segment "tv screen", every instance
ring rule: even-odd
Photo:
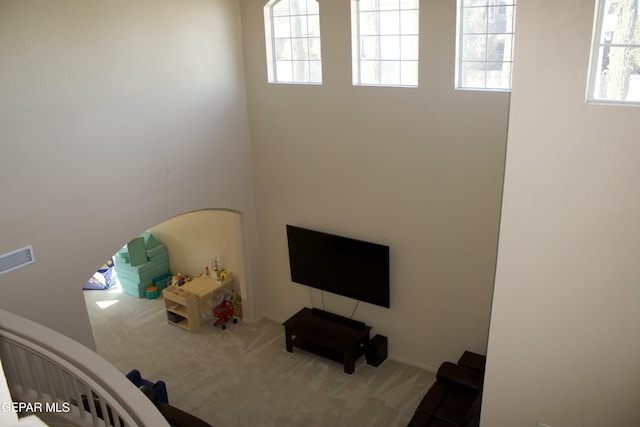
[[[389,276],[389,246],[372,243],[303,228],[287,225],[287,232],[291,277],[294,282],[355,299],[388,308],[390,307]]]

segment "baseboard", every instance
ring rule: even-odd
[[[438,368],[424,364],[418,363],[409,359],[404,358],[393,354],[389,354],[388,357],[389,360],[393,360],[404,364],[419,368],[436,375]]]
[[[271,314],[266,313],[260,318],[263,319],[267,319],[275,322],[281,324],[289,318],[280,318]]]

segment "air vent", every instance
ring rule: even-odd
[[[0,275],[33,263],[35,262],[32,246],[31,245],[2,255],[0,255]]]

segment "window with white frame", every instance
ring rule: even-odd
[[[319,7],[317,0],[270,0],[264,8],[268,77],[268,81],[272,83],[287,83],[322,84],[322,74],[320,32]]]
[[[511,81],[513,61],[515,28],[516,0],[457,0],[457,19],[456,68],[456,89],[502,90],[506,91],[511,90]]]
[[[598,0],[596,7],[596,16],[589,77],[589,84],[587,96],[588,100],[594,102],[640,104],[640,23],[638,17],[640,8],[637,0]]]
[[[419,0],[351,0],[352,31],[352,50],[353,84],[371,86],[405,86],[414,87],[418,86],[419,32]]]

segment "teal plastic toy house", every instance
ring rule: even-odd
[[[168,253],[167,249],[149,232],[145,232],[131,241],[116,254],[114,258],[115,269],[123,291],[128,294],[141,298],[145,297],[147,288],[155,285],[153,281],[163,276],[166,277],[170,276]]]

